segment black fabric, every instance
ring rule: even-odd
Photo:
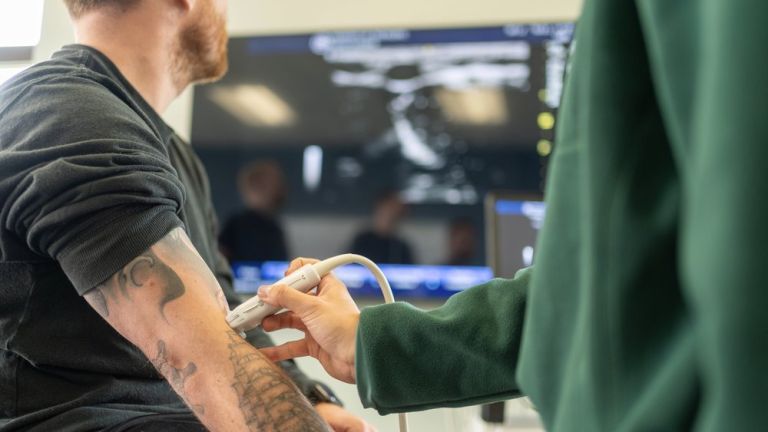
[[[101,430],[131,419],[152,414],[191,415],[188,409],[138,349],[113,330],[79,295],[100,283],[175,227],[184,226],[193,244],[216,275],[230,302],[237,302],[227,261],[218,252],[208,179],[193,150],[174,133],[128,83],[106,57],[91,48],[75,45],[65,47],[48,61],[32,67],[0,87],[0,431],[78,431]],[[294,379],[309,381],[295,367],[288,371]],[[268,336],[259,337],[259,344],[270,344]]]
[[[270,215],[252,210],[245,210],[229,218],[222,228],[219,241],[223,251],[232,262],[243,261],[285,261],[289,259],[284,233],[277,220]]]
[[[206,432],[207,430],[196,418],[194,415],[186,414],[165,415],[159,414],[139,417],[128,421],[115,427],[109,429],[104,432]]]
[[[141,98],[116,76],[110,76],[108,61],[83,49],[69,48],[56,54],[51,61],[35,66],[4,86],[0,94],[0,194],[0,257],[4,261],[35,261],[55,259],[81,294],[106,279],[166,234],[168,230],[181,225],[178,214],[184,201],[184,190],[171,163],[166,143],[173,133]]]
[[[404,241],[394,235],[384,236],[371,231],[364,231],[356,236],[353,241],[351,248],[352,253],[359,254],[369,258],[373,261],[382,264],[413,264],[414,262],[410,246]]]

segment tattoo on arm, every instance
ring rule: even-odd
[[[113,302],[119,304],[121,300],[132,301],[131,294],[133,290],[142,289],[153,289],[159,293],[158,308],[162,317],[167,321],[164,311],[166,305],[182,296],[186,290],[182,281],[175,271],[158,258],[153,252],[148,251],[135,259],[104,283],[99,285],[85,295],[91,299],[95,309],[104,317],[109,317],[109,310],[108,303]]]
[[[185,384],[188,378],[197,372],[197,365],[193,362],[189,362],[184,368],[180,369],[175,367],[169,363],[166,350],[166,345],[163,340],[159,340],[157,344],[158,354],[150,361],[162,376],[164,376],[174,389],[188,402],[189,398],[185,390]],[[193,409],[199,414],[203,415],[205,410],[203,405],[194,405],[190,404]]]
[[[257,354],[251,346],[230,330],[227,334],[229,341],[230,360],[234,369],[234,381],[231,386],[238,396],[239,406],[249,430],[256,431],[326,431],[325,423],[304,398],[299,395],[287,376]]]
[[[191,242],[190,240],[181,228],[177,228],[169,233],[169,239],[173,242],[175,250],[182,252],[190,253],[194,254],[194,257],[188,255],[189,258],[194,259],[200,259],[197,255],[195,246]],[[221,288],[218,284],[207,284],[207,285],[212,296],[217,302],[222,309],[226,313],[229,309],[228,303],[224,294]]]
[[[157,307],[164,320],[168,322],[165,312],[165,306],[185,294],[187,288],[175,270],[159,257],[151,248],[134,259],[109,279],[84,295],[99,314],[106,318],[110,315],[109,304],[119,304],[121,300],[132,301],[133,291],[140,289],[149,290],[159,296],[157,300]],[[175,258],[188,267],[194,267],[205,264],[181,227],[171,231],[162,241],[162,247],[175,253]],[[204,284],[225,314],[228,310],[227,302],[223,292],[213,276],[210,281]]]

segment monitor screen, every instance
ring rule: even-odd
[[[544,221],[546,210],[546,205],[541,199],[504,194],[492,193],[486,198],[486,232],[487,260],[492,269],[495,276],[499,277],[512,278],[518,270],[533,265],[537,235]]]
[[[195,88],[192,130],[192,140],[215,180],[233,176],[232,162],[267,157],[280,161],[292,183],[290,211],[367,211],[371,202],[349,196],[364,197],[381,190],[398,190],[409,205],[480,205],[487,191],[497,189],[540,191],[546,158],[552,145],[556,115],[562,91],[564,73],[573,24],[538,24],[475,28],[414,30],[400,29],[233,38],[230,42],[230,73],[220,82]]]
[[[445,298],[471,287],[488,281],[493,277],[491,268],[479,266],[437,266],[415,265],[396,265],[378,264],[390,284],[395,298]],[[234,286],[236,293],[244,295],[252,295],[256,293],[259,286],[271,284],[284,277],[284,273],[288,266],[287,262],[274,261],[276,262],[239,262],[232,265],[235,278]],[[380,288],[370,271],[360,265],[347,265],[335,269],[333,274],[345,283],[353,297],[381,297]]]

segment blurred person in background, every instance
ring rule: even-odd
[[[477,258],[476,250],[476,238],[477,232],[473,223],[469,218],[457,218],[450,221],[448,229],[448,256],[443,264],[453,266],[467,266],[480,265]]]
[[[278,214],[286,201],[287,189],[283,171],[275,161],[265,160],[252,162],[241,169],[238,176],[238,189],[245,208],[237,214],[230,217],[223,226],[218,240],[222,252],[231,262],[248,261],[288,261],[289,255],[284,232],[278,219]]]
[[[374,204],[372,218],[372,225],[367,229],[357,234],[354,238],[350,247],[350,252],[367,257],[375,262],[389,264],[413,264],[414,260],[410,245],[398,236],[397,230],[407,211],[407,207],[396,191],[387,190],[377,195]]]

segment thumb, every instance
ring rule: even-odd
[[[301,315],[313,308],[318,300],[315,296],[308,295],[285,285],[274,285],[272,286],[262,286],[259,290],[258,294],[260,299],[266,303],[284,308],[294,312],[299,315]]]

